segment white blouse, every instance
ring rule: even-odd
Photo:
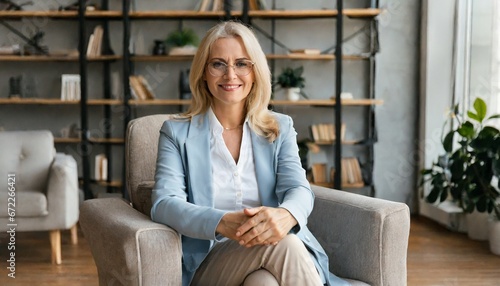
[[[243,133],[238,163],[235,162],[226,145],[222,136],[224,129],[213,112],[211,108],[208,110],[210,123],[210,154],[212,166],[212,186],[214,193],[214,208],[229,211],[237,211],[246,208],[261,206],[257,183],[251,138],[251,130],[246,119],[243,126]]]

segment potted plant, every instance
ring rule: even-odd
[[[498,200],[500,196],[500,184],[498,180],[500,173],[500,133],[498,129],[487,124],[493,119],[500,118],[500,113],[486,118],[487,107],[483,99],[477,98],[474,102],[472,110],[467,111],[467,118],[458,112],[458,105],[454,107],[451,119],[457,119],[458,128],[451,130],[444,138],[442,143],[446,153],[438,158],[429,169],[421,170],[422,177],[421,186],[426,182],[430,182],[430,191],[425,198],[430,203],[445,201],[449,196],[467,213],[477,212],[491,214],[490,230],[496,226],[498,237],[492,239],[491,235],[496,235],[490,232],[490,247],[492,241],[496,242],[500,248],[500,204]],[[496,254],[500,254],[500,249],[496,249]],[[468,228],[474,226],[468,224]],[[455,144],[458,148],[453,148]]]
[[[300,99],[300,95],[307,99],[308,99],[307,95],[302,91],[302,88],[305,87],[305,79],[302,75],[304,70],[302,66],[299,67],[294,69],[295,68],[288,67],[283,69],[281,74],[278,76],[276,84],[278,84],[283,88],[284,88],[286,93],[289,100],[296,101]]]
[[[167,37],[165,41],[165,45],[167,46],[169,50],[168,55],[194,55],[196,52],[199,39],[196,33],[191,29],[180,29],[182,30],[177,30],[170,33]]]

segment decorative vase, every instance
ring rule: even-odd
[[[296,87],[292,87],[294,88],[287,88],[286,91],[286,95],[288,100],[293,101],[298,101],[300,98],[300,88]]]
[[[187,46],[178,47],[174,47],[170,49],[168,54],[171,55],[180,55],[178,56],[185,55],[192,55],[196,54],[197,48],[197,47],[190,45],[185,45]]]
[[[166,53],[166,48],[164,42],[165,41],[159,40],[155,40],[155,45],[153,49],[153,55],[165,55]]]
[[[475,210],[474,212],[466,214],[467,232],[469,238],[475,240],[479,240],[484,241],[488,240],[488,216],[487,212],[481,213]]]
[[[490,251],[496,255],[500,255],[500,220],[496,219],[497,218],[490,217],[489,222],[489,241]]]

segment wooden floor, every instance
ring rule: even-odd
[[[408,285],[413,286],[433,285],[452,286],[475,286],[500,285],[500,256],[492,255],[489,251],[487,242],[479,242],[468,239],[467,235],[449,231],[443,227],[425,218],[413,217],[411,224],[411,231],[408,255]],[[8,278],[6,265],[8,236],[4,233],[0,234],[0,285],[46,286],[94,286],[98,286],[97,272],[87,243],[79,231],[80,243],[76,246],[70,245],[70,235],[68,231],[62,233],[63,247],[62,245],[63,265],[55,266],[50,263],[50,251],[48,233],[38,232],[16,233],[16,279]]]

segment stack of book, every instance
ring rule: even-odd
[[[131,90],[131,94],[133,99],[144,100],[150,100],[155,99],[154,91],[153,90],[151,86],[145,78],[141,75],[135,76],[137,75],[131,75],[129,79],[130,83]]]
[[[103,33],[103,29],[101,25],[97,25],[94,29],[94,32],[90,35],[87,48],[87,56],[90,57],[100,56],[101,55],[102,47]]]
[[[95,163],[94,176],[96,181],[103,181],[107,180],[108,175],[107,177],[108,162],[107,157],[103,154],[99,154],[95,156]]]
[[[61,79],[61,100],[66,101],[78,101],[81,99],[80,84],[80,75],[78,74],[62,74]]]
[[[220,11],[224,10],[224,0],[199,0],[196,6],[195,10],[200,11]],[[268,8],[265,0],[249,0],[249,10],[267,10]],[[234,1],[229,1],[229,5],[231,5],[230,10],[235,11],[242,11],[242,4],[243,0],[232,0]]]
[[[342,186],[353,187],[360,187],[364,186],[360,165],[358,159],[354,157],[350,157],[346,158],[342,158],[341,162],[342,172],[341,176]]]
[[[334,124],[326,123],[323,123],[319,124],[314,124],[310,126],[310,128],[313,140],[317,143],[332,143],[336,138],[336,133],[335,126]],[[341,140],[344,140],[345,131],[346,127],[345,124],[341,124]]]
[[[288,54],[290,56],[311,56],[320,55],[321,53],[322,52],[318,49],[311,48],[307,48],[305,49],[300,49],[290,50]]]

